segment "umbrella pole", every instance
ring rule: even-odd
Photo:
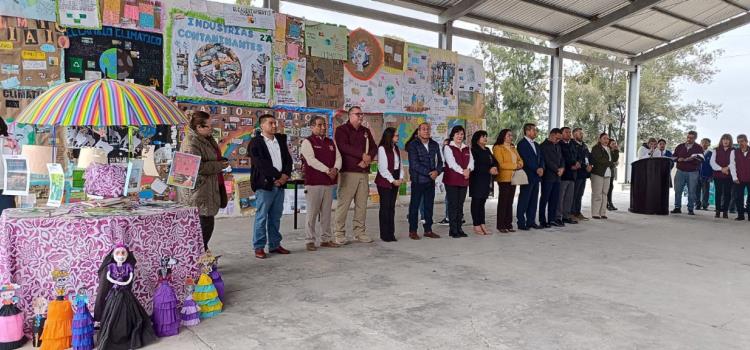
[[[128,162],[130,161],[131,155],[133,151],[133,144],[132,146],[133,138],[133,131],[132,126],[128,126]]]
[[[56,159],[57,147],[56,131],[56,127],[54,124],[52,127],[51,138],[51,142],[53,147],[51,163],[55,163],[57,158]]]

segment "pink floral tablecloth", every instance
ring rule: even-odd
[[[50,273],[55,268],[67,267],[70,273],[69,284],[70,292],[85,287],[89,292],[93,304],[98,284],[97,270],[103,259],[117,241],[127,243],[137,260],[134,293],[146,309],[151,312],[153,293],[157,283],[157,270],[161,256],[173,256],[180,262],[173,270],[171,283],[180,300],[184,293],[184,281],[189,276],[197,279],[199,272],[198,258],[204,252],[197,208],[168,208],[141,215],[116,215],[104,217],[84,218],[67,215],[43,218],[13,217],[4,212],[0,220],[0,284],[11,281],[22,285],[21,292],[16,294],[22,299],[18,305],[25,313],[29,322],[33,313],[31,300],[40,296],[50,299],[54,299],[53,284]]]

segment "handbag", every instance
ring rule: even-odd
[[[513,173],[511,180],[511,185],[528,185],[529,183],[528,177],[524,170],[522,169],[517,169],[519,170],[514,170]],[[516,157],[515,153],[511,152],[511,153],[514,165],[516,162]]]

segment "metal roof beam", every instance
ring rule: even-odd
[[[633,57],[631,61],[634,64],[641,64],[649,60],[656,58],[706,39],[723,33],[750,23],[750,13],[747,13],[733,18],[687,36],[660,47]]]
[[[561,57],[568,60],[582,62],[594,65],[627,71],[635,71],[635,66],[607,59],[603,59],[584,55],[578,53],[566,51],[561,51],[560,56]]]
[[[616,29],[647,38],[665,43],[670,41],[670,39],[669,39],[648,33],[635,29],[628,27],[627,27],[620,25],[612,25],[611,27]]]
[[[458,19],[471,12],[472,10],[486,2],[488,0],[463,0],[456,5],[447,8],[438,15],[438,23],[443,24],[448,22],[454,20]]]
[[[559,47],[575,41],[598,30],[611,25],[625,18],[655,5],[662,0],[635,0],[626,6],[600,18],[594,20],[583,26],[573,30],[565,34],[559,36],[552,41],[554,46]]]
[[[601,50],[606,51],[624,56],[631,57],[636,55],[637,53],[614,48],[605,46],[595,43],[587,41],[579,40],[577,43],[581,45],[587,46]]]
[[[668,10],[660,7],[655,6],[651,8],[654,11],[662,14],[682,21],[688,23],[704,28],[708,28],[707,24],[689,18]]]
[[[750,11],[750,7],[743,5],[733,0],[722,0],[723,2],[735,7],[744,11]]]
[[[460,37],[486,42],[508,47],[525,50],[547,55],[551,55],[555,53],[555,49],[544,46],[502,37],[500,36],[454,27],[453,30],[453,34]]]
[[[330,0],[282,0],[284,1],[321,9],[333,11],[376,20],[436,32],[443,32],[444,26],[440,24],[382,11]]]

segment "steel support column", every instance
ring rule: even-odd
[[[636,151],[638,147],[638,125],[639,103],[640,79],[641,69],[641,65],[636,65],[634,71],[628,73],[628,84],[626,106],[627,104],[627,122],[625,150],[625,167],[626,175],[625,182],[630,183],[632,174],[631,169],[631,163],[636,160]]]
[[[563,48],[557,48],[555,54],[550,56],[550,77],[549,100],[549,118],[548,122],[549,130],[553,128],[558,128],[562,126],[562,101],[563,79],[563,59],[560,54]]]
[[[263,0],[263,7],[265,8],[269,8],[276,12],[279,12],[280,4],[280,0]]]
[[[439,32],[439,48],[445,50],[452,51],[453,29],[453,21],[449,21],[444,24],[443,31]]]

